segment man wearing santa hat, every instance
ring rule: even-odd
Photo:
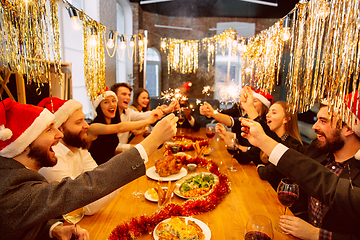
[[[85,172],[90,171],[97,167],[98,165],[88,150],[89,147],[92,141],[88,135],[89,125],[85,120],[85,116],[82,110],[82,104],[75,100],[64,100],[54,97],[44,98],[38,105],[46,108],[55,114],[55,125],[65,135],[53,149],[57,158],[57,164],[50,167],[44,167],[39,170],[39,173],[45,177],[49,182],[56,181],[60,182],[63,178],[68,177],[74,179],[79,175]],[[99,211],[104,206],[117,196],[119,189],[110,194],[86,206],[86,215],[92,215]],[[95,101],[97,105],[101,102],[102,95],[100,95]],[[112,91],[108,91],[103,95],[112,95],[116,97]],[[112,153],[111,157],[115,155]]]
[[[322,101],[317,117],[317,121],[313,127],[318,137],[306,150],[304,155],[275,141],[266,135],[259,124],[252,120],[246,119],[241,119],[242,124],[243,136],[249,140],[251,144],[260,148],[269,156],[269,161],[276,166],[277,170],[297,183],[310,197],[308,202],[309,218],[309,223],[293,216],[285,215],[281,216],[280,223],[281,229],[300,239],[360,239],[358,228],[360,224],[360,142],[360,122],[358,91],[347,95],[340,108],[344,109],[344,119],[338,119],[339,109],[335,109],[330,116],[329,111],[330,103],[326,100]],[[316,155],[316,152],[324,152],[328,153],[326,162],[319,163],[305,155]]]
[[[1,178],[0,187],[0,226],[1,238],[17,240],[24,239],[49,239],[53,237],[60,239],[70,239],[75,232],[74,226],[61,226],[53,219],[90,203],[109,194],[129,182],[145,174],[145,167],[144,162],[149,154],[156,150],[159,145],[175,135],[177,118],[172,114],[163,119],[154,127],[153,131],[142,143],[101,165],[93,170],[79,176],[75,179],[65,178],[60,183],[56,182],[48,183],[42,175],[38,173],[40,168],[56,165],[57,160],[52,149],[60,140],[63,136],[54,123],[54,115],[47,109],[35,106],[17,103],[8,98],[0,103],[0,174]],[[81,239],[89,239],[88,233],[78,227],[78,234]]]
[[[117,83],[112,86],[111,89],[116,95],[118,99],[118,108],[121,122],[131,121],[135,121],[148,119],[152,111],[148,111],[143,113],[134,111],[128,108],[131,101],[131,94],[132,88],[129,84],[122,82],[124,83]],[[128,149],[133,145],[128,144],[129,134],[131,132],[124,132],[122,133],[118,133],[119,143],[116,149],[121,152]],[[168,106],[163,106],[157,107],[162,110],[163,114],[167,114],[173,112],[178,109],[178,101],[174,101]]]

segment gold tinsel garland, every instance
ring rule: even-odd
[[[287,68],[286,85],[288,89],[287,99],[293,112],[303,112],[307,110],[322,98],[327,97],[330,105],[329,112],[338,111],[337,118],[340,118],[351,126],[355,123],[351,114],[345,110],[344,99],[347,94],[359,89],[360,55],[360,38],[359,34],[360,22],[359,0],[318,0],[296,5],[294,9],[288,14],[291,20],[291,38],[287,41],[280,40],[283,18],[270,28],[249,39],[246,51],[244,52],[242,65],[243,73],[243,83],[263,88],[271,92],[275,83],[277,83],[279,71],[283,71],[285,62],[282,58],[285,47],[289,47],[290,57]],[[354,105],[359,96],[351,99],[350,105]]]
[[[0,42],[0,60],[9,70],[18,72],[20,74],[26,74],[27,78],[27,83],[35,82],[39,85],[43,83],[42,75],[46,74],[45,82],[48,82],[50,75],[50,42],[53,42],[53,48],[55,71],[56,76],[62,75],[60,67],[61,64],[59,38],[59,29],[57,7],[57,1],[54,0],[50,1],[50,7],[51,19],[46,6],[46,0],[31,0],[27,1],[13,0],[5,0],[0,2],[0,33],[1,37]]]
[[[183,74],[188,73],[196,73],[199,63],[199,51],[207,51],[208,61],[208,71],[210,71],[210,66],[214,64],[215,55],[218,47],[223,55],[225,55],[225,53],[228,48],[228,44],[232,43],[233,40],[236,40],[236,31],[233,29],[229,29],[220,34],[216,35],[211,38],[205,38],[201,40],[202,47],[200,47],[200,40],[185,40],[181,39],[165,38],[161,38],[161,51],[167,54],[168,74],[170,74],[172,70]],[[236,48],[234,48],[231,54],[236,54]],[[232,41],[229,43],[229,39]]]
[[[104,45],[102,39],[103,32],[105,31],[105,27],[97,22],[92,20],[87,20],[83,19],[83,29],[84,51],[84,66],[85,82],[85,86],[87,90],[87,94],[92,101],[99,95],[105,93],[106,86],[105,85],[105,64]]]

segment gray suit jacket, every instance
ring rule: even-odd
[[[0,239],[27,239],[32,240],[49,238],[48,231],[53,222],[53,219],[90,203],[112,192],[122,186],[145,174],[145,167],[144,162],[136,148],[132,148],[118,155],[91,171],[83,173],[75,179],[65,178],[60,182],[56,182],[48,183],[42,175],[35,171],[26,168],[20,163],[12,159],[0,157]]]

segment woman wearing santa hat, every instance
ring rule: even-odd
[[[226,136],[221,137],[232,138],[236,137],[241,145],[245,147],[243,147],[244,152],[250,145],[247,140],[240,136],[241,123],[238,121],[239,117],[244,117],[261,121],[266,125],[266,116],[267,112],[273,101],[273,97],[267,91],[260,89],[256,90],[248,86],[243,88],[240,94],[240,99],[238,112],[237,114],[235,110],[236,115],[230,115],[235,113],[232,111],[227,111],[228,114],[220,113],[214,110],[210,104],[204,101],[204,105],[200,107],[200,114],[213,118],[222,123],[228,127],[231,127],[233,132],[226,132]],[[225,134],[225,132],[221,130],[220,134]]]
[[[101,164],[107,161],[117,153],[115,150],[119,142],[117,135],[120,132],[126,132],[146,126],[153,123],[162,117],[162,112],[159,110],[154,110],[151,114],[149,118],[145,120],[124,122],[120,122],[120,116],[117,110],[117,97],[115,93],[107,88],[106,92],[104,94],[100,94],[93,102],[94,107],[97,115],[90,125],[88,132],[89,135],[94,139],[89,149],[89,151],[97,164]]]

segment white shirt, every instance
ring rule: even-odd
[[[56,165],[52,167],[45,167],[40,169],[39,173],[43,175],[49,182],[56,181],[60,182],[63,178],[68,177],[74,179],[81,174],[87,171],[91,171],[98,166],[94,159],[92,157],[88,150],[81,149],[77,149],[74,153],[68,148],[60,142],[52,148],[53,149],[58,160]],[[116,197],[121,188],[104,197],[86,206],[86,215],[92,215],[99,211],[100,209]]]
[[[278,162],[283,155],[289,148],[284,145],[280,143],[276,145],[276,146],[271,153],[269,157],[269,162],[270,162],[276,166]]]
[[[121,122],[134,121],[145,120],[149,118],[151,114],[152,111],[142,112],[144,113],[133,111],[132,109],[126,108],[122,114],[121,112],[120,119],[121,117]],[[119,139],[119,143],[116,149],[122,151],[126,150],[130,148],[130,144],[127,144],[130,132],[125,132],[121,133],[118,133],[117,135]]]

